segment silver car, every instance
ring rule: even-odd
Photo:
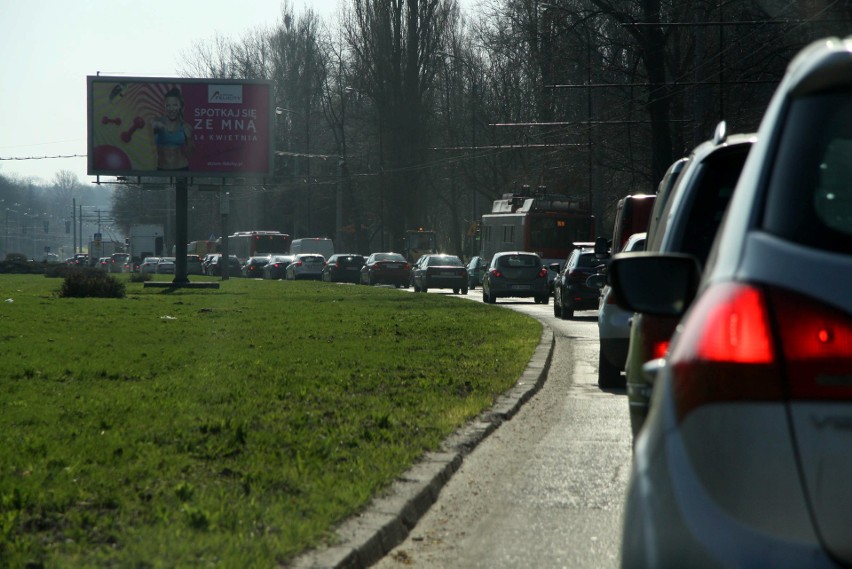
[[[607,285],[603,287],[599,301],[598,321],[599,339],[599,353],[598,386],[604,388],[623,387],[625,382],[621,374],[624,369],[627,356],[630,328],[630,320],[634,313],[623,308],[616,304],[611,286]],[[643,232],[630,235],[622,251],[627,253],[643,251],[647,233]]]
[[[296,280],[307,279],[320,280],[322,276],[322,270],[325,263],[325,258],[319,254],[296,254],[289,265],[285,268],[285,275],[287,280]]]
[[[498,298],[517,297],[533,297],[536,303],[548,304],[550,291],[548,269],[544,265],[542,260],[536,253],[521,251],[495,253],[483,277],[482,288],[483,302],[490,303],[495,303]]]
[[[852,167],[852,41],[833,38],[811,44],[793,60],[769,105],[702,273],[695,256],[683,253],[641,253],[611,260],[608,273],[620,299],[634,310],[681,319],[666,356],[645,366],[655,377],[650,413],[636,443],[624,515],[622,558],[623,567],[852,567],[852,336]]]
[[[139,272],[143,274],[151,274],[156,273],[157,265],[160,259],[159,257],[146,257],[140,265]]]
[[[162,257],[157,261],[155,272],[158,274],[175,274],[175,257]]]

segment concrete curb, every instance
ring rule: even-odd
[[[437,499],[442,488],[461,465],[464,457],[503,422],[512,418],[524,403],[538,391],[546,377],[551,362],[555,340],[551,327],[543,326],[540,342],[525,370],[514,387],[501,396],[494,405],[448,438],[437,452],[428,453],[397,480],[388,491],[373,500],[362,512],[343,522],[336,532],[337,544],[327,548],[310,551],[297,558],[288,566],[298,569],[361,569],[369,567],[385,556],[396,546],[403,542],[411,530]]]

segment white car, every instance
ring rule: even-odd
[[[599,338],[600,347],[599,352],[598,385],[603,388],[623,387],[625,382],[620,373],[624,370],[628,350],[630,327],[630,320],[634,313],[618,306],[615,302],[611,287],[606,285],[602,290],[599,302],[598,318]],[[631,234],[621,252],[625,253],[643,251],[645,243],[646,232]]]
[[[156,273],[157,265],[160,259],[159,257],[146,257],[140,265],[139,272],[143,274],[152,274]]]
[[[289,265],[285,268],[285,275],[287,280],[294,280],[309,279],[320,280],[322,276],[322,271],[325,264],[325,257],[319,254],[296,254]]]

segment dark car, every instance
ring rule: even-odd
[[[482,288],[483,294],[483,302],[494,304],[498,298],[515,297],[533,297],[536,303],[545,304],[549,303],[549,296],[550,288],[548,276],[548,269],[536,253],[520,251],[496,253],[492,258],[483,280]]]
[[[596,269],[600,262],[595,255],[594,248],[582,247],[573,250],[557,275],[553,284],[554,306],[554,316],[564,319],[572,319],[576,310],[593,310],[598,308],[600,289],[587,284],[587,278],[596,273]]]
[[[119,273],[128,272],[126,268],[129,262],[130,255],[126,253],[115,253],[111,255],[108,269],[110,273]]]
[[[454,255],[438,254],[431,254],[422,256],[411,270],[411,281],[415,292],[426,292],[431,288],[443,288],[452,289],[453,293],[468,294],[468,276],[466,268],[460,258]]]
[[[262,269],[263,278],[268,279],[286,279],[286,268],[293,260],[294,256],[290,255],[273,255],[267,264]]]
[[[385,284],[394,286],[398,288],[409,286],[411,266],[402,254],[391,252],[384,252],[382,253],[374,253],[369,256],[360,271],[360,283],[367,285]]]
[[[254,256],[248,258],[241,268],[241,275],[245,278],[263,278],[263,267],[270,262],[270,255],[265,256]]]
[[[478,256],[473,256],[467,266],[468,278],[468,288],[472,290],[481,285],[485,272],[487,269],[488,263],[485,258]]]
[[[641,253],[612,260],[609,274],[620,300],[633,310],[677,320],[679,324],[665,357],[646,366],[655,376],[652,409],[637,440],[625,505],[621,554],[623,567],[852,567],[850,427],[852,423],[852,294],[852,39],[827,38],[808,46],[794,58],[768,107],[722,223],[704,261],[693,251]]]
[[[210,262],[208,266],[208,275],[215,276],[223,276],[224,272],[222,267],[223,263],[223,259],[221,254],[217,254]],[[239,259],[234,255],[230,255],[228,259],[228,269],[227,274],[230,276],[241,276],[241,265]]]
[[[332,254],[322,269],[322,273],[321,280],[327,282],[342,282],[359,283],[360,271],[365,262],[365,257],[361,255],[348,253]]]
[[[662,209],[660,220],[653,233],[649,231],[646,238],[645,250],[651,252],[685,253],[694,256],[702,266],[707,258],[711,244],[728,205],[748,154],[756,139],[754,134],[727,135],[724,123],[720,123],[713,138],[695,148]],[[632,434],[635,438],[647,416],[653,385],[652,379],[643,368],[646,363],[665,355],[679,319],[671,316],[636,313],[632,318],[625,371]]]

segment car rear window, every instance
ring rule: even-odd
[[[429,258],[428,264],[432,266],[453,266],[460,267],[464,266],[459,258],[454,256],[433,256]]]
[[[541,265],[541,261],[538,257],[530,255],[505,255],[498,258],[498,266],[508,268],[524,268],[537,267]]]
[[[717,231],[731,198],[751,146],[750,144],[743,144],[718,151],[707,157],[700,173],[700,187],[693,191],[694,199],[690,204],[688,219],[684,225],[683,244],[681,252],[693,255],[703,264],[707,258]]]
[[[399,254],[376,254],[373,261],[379,261],[400,262],[405,262],[405,258]]]
[[[849,253],[852,249],[852,89],[800,96],[792,102],[771,177],[763,225],[768,232],[803,245],[830,251]]]
[[[581,254],[577,264],[578,268],[582,268],[589,269],[595,268],[600,265],[600,261],[596,258],[593,252]]]

